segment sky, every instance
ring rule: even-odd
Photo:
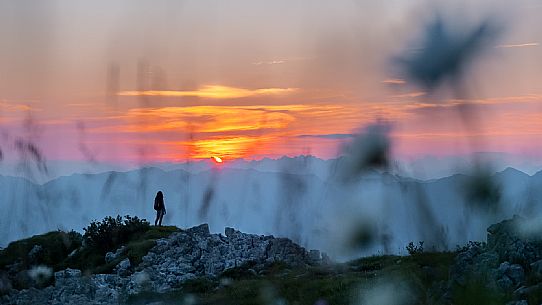
[[[499,1],[423,1],[417,0],[365,1],[282,0],[268,1],[241,0],[145,1],[93,1],[53,0],[49,1],[0,1],[0,158],[5,161],[29,158],[60,161],[116,162],[174,162],[218,156],[225,160],[240,158],[251,159],[309,154],[324,158],[332,158],[340,154],[342,145],[371,123],[384,121],[390,124],[394,155],[399,157],[452,156],[481,151],[506,153],[537,159],[542,153],[542,0]],[[490,16],[499,20],[503,32],[470,66],[464,77],[468,95],[459,97],[445,88],[430,94],[404,77],[394,59],[417,49],[424,26],[437,14],[450,21],[452,29],[459,33]],[[459,113],[465,104],[469,105],[475,123],[467,125]]]

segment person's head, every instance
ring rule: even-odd
[[[162,191],[158,191],[156,197],[159,198],[163,198],[163,194]]]

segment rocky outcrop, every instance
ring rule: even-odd
[[[115,261],[117,259],[123,255],[121,254],[124,254],[126,250],[126,246],[122,246],[119,248],[114,252],[107,252],[105,256],[105,262],[108,263]]]
[[[522,228],[526,221],[517,215],[513,218],[493,225],[488,228],[487,243],[471,243],[458,252],[454,263],[450,270],[450,277],[449,290],[453,290],[454,285],[464,286],[470,284],[474,281],[484,283],[487,289],[505,295],[513,295],[514,299],[513,304],[527,304],[526,299],[532,298],[535,294],[542,298],[542,242],[541,237],[523,232]]]
[[[173,234],[169,238],[157,241],[157,245],[144,257],[141,266],[141,271],[149,275],[154,290],[161,292],[172,288],[180,282],[201,276],[215,276],[227,269],[240,266],[245,263],[250,262],[256,265],[255,269],[265,264],[280,261],[292,265],[301,265],[318,264],[325,260],[321,255],[313,257],[304,249],[286,238],[275,238],[271,236],[261,236],[242,233],[231,228],[225,228],[225,236],[217,234],[210,234],[206,224]]]
[[[207,223],[199,226],[171,234],[168,238],[156,240],[156,246],[151,249],[139,265],[134,267],[128,259],[122,260],[116,267],[113,274],[83,275],[80,270],[68,269],[54,273],[55,284],[43,289],[32,288],[20,291],[13,291],[1,299],[1,304],[104,304],[121,303],[130,295],[146,291],[165,292],[179,287],[188,280],[200,277],[218,277],[223,271],[249,263],[255,272],[268,264],[279,261],[294,266],[314,265],[327,263],[328,259],[326,255],[314,250],[308,252],[303,248],[288,239],[242,233],[231,228],[226,228],[225,234],[211,234]],[[112,261],[124,250],[120,250],[115,253],[107,253],[107,260]]]

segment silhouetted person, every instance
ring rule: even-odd
[[[163,197],[163,193],[160,191],[158,191],[154,202],[154,208],[157,212],[157,215],[155,221],[155,226],[159,225],[160,226],[161,226],[163,217],[166,213],[166,211]]]

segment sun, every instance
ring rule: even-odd
[[[211,157],[215,163],[222,163],[223,161],[220,157],[216,156],[213,156]]]

